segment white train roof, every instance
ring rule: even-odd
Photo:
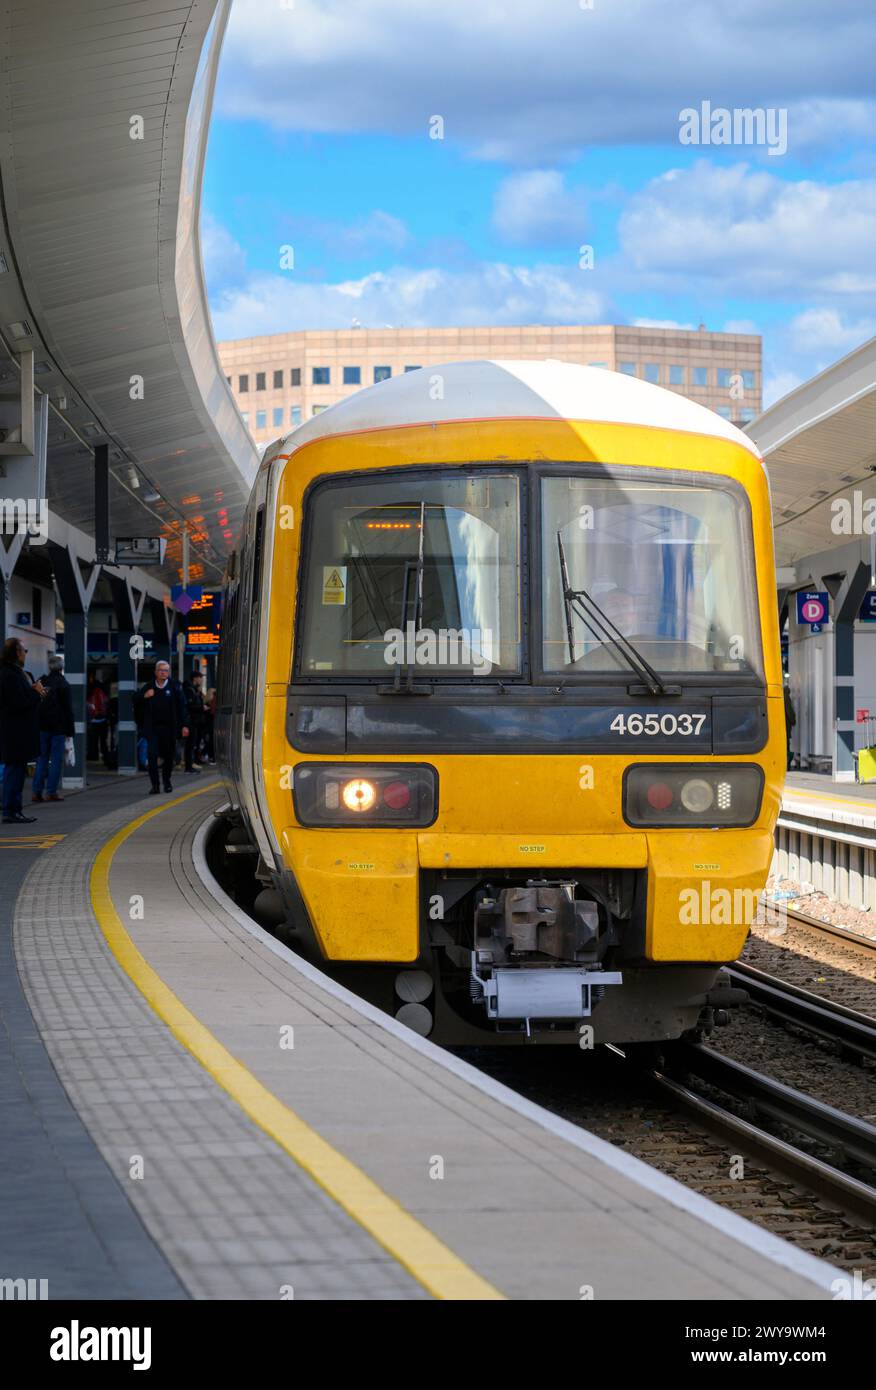
[[[760,459],[760,453],[751,438],[720,416],[684,396],[618,372],[555,360],[470,360],[423,367],[359,391],[316,415],[284,439],[284,452],[292,452],[321,437],[425,423],[495,419],[557,419],[637,425],[716,437],[737,443]]]

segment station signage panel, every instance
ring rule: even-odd
[[[189,609],[186,632],[186,646],[189,651],[218,651],[220,637],[222,596],[219,591],[205,590]]]
[[[876,590],[870,590],[865,595],[859,610],[858,617],[859,621],[869,621],[876,622]]]
[[[809,625],[813,631],[820,632],[823,624],[829,620],[829,595],[827,591],[816,591],[804,592],[800,591],[796,596],[797,606],[797,620],[799,625]]]

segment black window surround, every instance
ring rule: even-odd
[[[312,479],[303,498],[304,522],[298,567],[295,616],[295,635],[291,679],[294,686],[363,690],[386,684],[386,677],[317,674],[306,674],[300,669],[304,587],[311,542],[312,494],[318,489],[344,486],[350,479],[406,478],[496,474],[516,475],[521,479],[519,531],[521,589],[520,597],[521,661],[520,673],[501,677],[417,674],[418,680],[439,690],[451,687],[478,690],[527,687],[580,693],[640,686],[636,675],[621,670],[563,674],[544,672],[541,667],[542,621],[541,479],[562,476],[663,482],[694,486],[706,484],[730,493],[738,501],[740,559],[750,561],[752,610],[757,620],[758,657],[763,658],[760,643],[760,604],[754,560],[753,533],[749,500],[741,484],[727,475],[629,465],[522,460],[505,464],[497,461],[345,471]],[[760,692],[766,688],[763,675],[751,671],[729,672],[661,672],[686,692],[747,690]]]

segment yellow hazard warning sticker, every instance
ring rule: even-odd
[[[347,579],[347,566],[323,566],[322,605],[345,605],[346,601]]]

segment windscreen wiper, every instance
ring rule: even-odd
[[[664,695],[670,692],[659,674],[607,616],[586,589],[573,590],[570,586],[561,532],[557,530],[557,541],[564,606],[566,631],[570,666],[575,663],[575,645],[572,618],[573,611],[585,623],[600,641],[608,641],[618,647],[628,666],[637,674],[653,695]]]
[[[410,593],[410,581],[413,576],[413,617],[414,639],[420,628],[423,604],[424,548],[426,503],[423,499],[420,504],[419,539],[417,559],[413,567],[406,563],[403,585],[400,621],[400,628],[406,647],[408,643],[408,615],[411,604]],[[378,686],[378,694],[422,696],[433,694],[432,686],[415,683],[413,677],[413,661],[408,659],[404,684],[402,684],[402,663],[397,664],[392,686]]]

